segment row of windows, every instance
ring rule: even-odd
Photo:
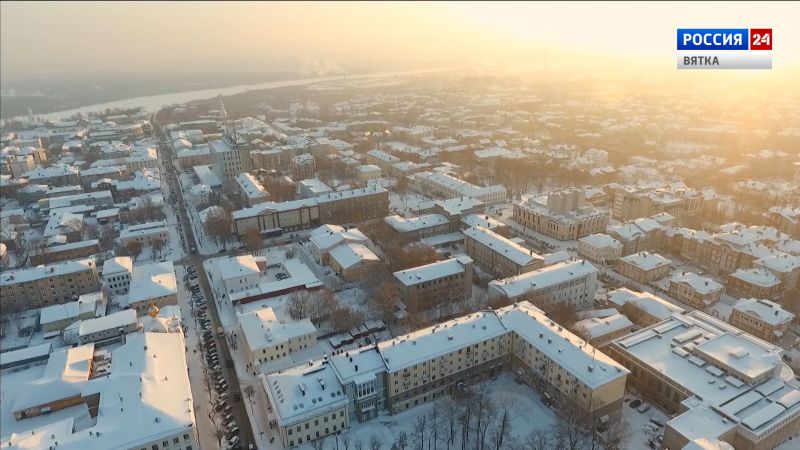
[[[151,446],[151,450],[157,450],[170,448],[170,441],[164,440],[159,448],[159,444],[154,444]],[[178,445],[182,442],[179,437],[174,437],[172,440],[173,445]],[[189,434],[183,434],[183,441],[187,443],[191,439]],[[192,450],[192,445],[187,445],[184,450]],[[143,447],[139,450],[149,450],[145,447]]]

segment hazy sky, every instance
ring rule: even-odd
[[[610,3],[329,3],[309,2],[287,3],[164,3],[54,3],[40,2],[16,3],[3,1],[0,5],[0,74],[7,79],[48,75],[58,72],[129,71],[156,72],[199,72],[301,69],[399,69],[429,65],[464,64],[484,67],[518,65],[534,67],[544,64],[545,53],[551,70],[577,66],[595,71],[624,72],[630,65],[645,64],[657,69],[675,71],[675,28],[680,27],[770,27],[774,29],[773,71],[783,71],[800,66],[800,3],[731,2],[723,3],[658,3],[652,4]]]

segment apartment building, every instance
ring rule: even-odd
[[[293,448],[327,436],[337,434],[349,428],[350,418],[347,409],[349,402],[329,361],[325,359],[267,375],[259,374],[262,385],[266,393],[272,412],[270,417],[274,422],[284,448]]]
[[[81,295],[100,291],[101,285],[93,258],[84,260],[69,261],[24,269],[4,271],[0,276],[0,291],[2,291],[2,307],[3,313],[26,310],[75,300]]]
[[[268,200],[269,194],[255,177],[249,173],[245,172],[236,175],[235,179],[241,197],[247,207],[251,207],[256,204],[264,202]]]
[[[170,305],[177,305],[177,286],[174,268],[172,261],[164,261],[133,267],[128,294],[121,306],[136,310],[138,317],[147,314],[152,304],[159,308]]]
[[[227,137],[225,139],[212,141],[209,141],[210,159],[213,170],[217,177],[224,183],[232,182],[237,175],[245,171],[245,168],[249,166],[249,161],[245,162],[243,156],[243,151]]]
[[[350,421],[364,422],[376,418],[379,412],[386,411],[386,388],[385,383],[386,367],[376,344],[368,346],[336,354],[330,357],[330,364],[334,371],[348,401],[347,410]]]
[[[559,263],[519,275],[499,280],[494,280],[489,283],[488,291],[489,299],[499,301],[506,300],[510,302],[530,301],[541,307],[548,307],[556,305],[563,305],[575,309],[583,309],[592,305],[596,291],[598,270],[590,263],[584,260],[573,260]]]
[[[509,277],[538,269],[544,266],[544,258],[519,244],[492,231],[482,227],[478,226],[469,228],[463,231],[465,247],[465,253],[473,259],[476,265],[491,275],[498,277]]]
[[[389,198],[387,190],[377,185],[363,188],[329,193],[321,195],[316,198],[319,203],[319,218],[324,223],[351,223],[382,218],[387,215],[389,208]]]
[[[579,239],[578,244],[578,254],[583,258],[591,262],[602,265],[613,264],[622,256],[623,245],[618,241],[612,237],[605,234],[593,234]]]
[[[362,280],[370,274],[377,270],[381,263],[380,258],[370,249],[364,244],[353,242],[345,242],[335,247],[328,252],[328,263],[335,273],[345,281],[352,282]]]
[[[271,149],[267,150],[254,150],[249,153],[252,160],[252,164],[253,170],[264,170],[268,171],[275,170],[282,172],[289,170],[292,166],[293,159],[295,156],[295,152],[288,149]]]
[[[510,370],[557,406],[572,404],[595,420],[605,416],[615,416],[620,413],[627,370],[545,316],[543,312],[529,303],[523,302],[494,311],[478,312],[377,344],[386,365],[387,407],[391,413],[397,413],[449,393],[451,389],[506,369]]]
[[[629,382],[639,393],[674,417],[667,423],[662,448],[682,448],[696,437],[728,442],[738,450],[762,450],[774,448],[795,434],[800,424],[800,391],[791,380],[795,377],[781,359],[782,350],[735,327],[700,311],[694,311],[684,314],[674,315],[659,323],[613,341],[607,350],[609,355],[630,370]]]
[[[636,292],[624,287],[608,292],[608,306],[613,307],[623,313],[633,322],[637,325],[643,327],[649,326],[665,320],[674,314],[684,313],[684,309],[653,294],[648,292]],[[625,305],[630,303],[633,308],[625,308]]]
[[[139,326],[136,311],[130,309],[116,312],[106,315],[81,321],[78,327],[78,344],[82,345],[90,343],[97,343],[105,341],[121,341],[122,336],[138,330]]]
[[[450,259],[408,269],[394,272],[395,281],[400,291],[400,299],[407,307],[411,313],[434,310],[451,303],[461,301],[471,297],[473,273],[473,260],[465,255],[458,255]]]
[[[590,235],[604,232],[608,224],[609,218],[609,212],[585,204],[585,190],[567,190],[531,197],[514,204],[513,217],[516,222],[525,227],[554,238],[561,240],[574,240]]]
[[[30,255],[30,264],[37,265],[64,261],[89,257],[100,252],[99,241],[95,239],[86,240],[48,247],[43,253]]]
[[[747,299],[740,299],[733,307],[728,321],[733,325],[761,339],[771,342],[775,342],[784,336],[795,317],[793,313],[786,310],[780,305],[771,301],[751,298]]]
[[[107,303],[101,292],[89,294],[85,294],[80,296],[77,301],[69,302],[59,305],[51,305],[41,309],[39,315],[39,325],[42,332],[47,333],[62,330],[76,321],[91,319],[105,314]]]
[[[434,172],[419,172],[414,175],[414,186],[422,193],[429,196],[436,196],[448,199],[456,197],[470,197],[478,200],[487,205],[505,202],[507,198],[507,192],[505,187],[499,184],[487,187],[480,187],[450,175]]]
[[[123,247],[134,241],[138,242],[144,245],[151,246],[154,240],[159,240],[166,245],[169,233],[166,221],[154,221],[135,225],[131,225],[120,231],[118,239],[120,243]]]
[[[729,294],[736,297],[773,299],[778,298],[782,289],[781,280],[771,272],[764,268],[754,268],[750,269],[739,269],[727,276],[727,290]]]
[[[375,165],[379,167],[386,172],[390,172],[393,165],[401,162],[400,158],[399,158],[377,149],[368,151],[366,161],[370,164]]]
[[[227,258],[219,259],[215,261],[217,272],[227,295],[242,291],[248,290],[257,287],[262,277],[267,272],[267,261],[265,257],[261,256],[253,256],[249,254]]]
[[[614,269],[622,275],[642,284],[647,284],[656,281],[669,275],[671,267],[671,261],[656,253],[644,252],[641,252],[626,256],[620,259],[620,263]]]
[[[384,221],[392,235],[392,239],[397,242],[408,243],[416,241],[428,237],[443,234],[450,232],[452,227],[449,219],[443,215],[439,214],[428,214],[415,217],[405,218],[399,215],[385,216]]]
[[[370,164],[361,165],[356,168],[356,177],[357,181],[363,185],[367,185],[368,181],[378,179],[382,177],[382,171],[379,166]]]
[[[103,265],[102,276],[102,282],[104,287],[108,289],[109,293],[115,296],[128,294],[130,283],[133,264],[130,257],[125,256],[123,257],[116,257],[106,260]]]
[[[243,314],[238,314],[239,325],[244,337],[244,350],[247,357],[249,370],[255,375],[260,372],[259,366],[264,363],[277,360],[299,350],[305,349],[316,344],[317,340],[317,330],[308,318],[297,321],[287,320],[279,320],[274,310],[270,307],[266,307]]]
[[[311,232],[309,242],[311,247],[312,255],[317,263],[324,264],[328,264],[328,254],[334,248],[344,243],[359,243],[371,248],[372,244],[369,238],[356,228],[345,229],[344,227],[337,225],[327,224],[319,227]]]
[[[680,302],[693,308],[703,310],[717,303],[720,299],[725,290],[724,286],[709,278],[700,276],[694,273],[684,273],[670,279],[668,292],[671,297]]]
[[[176,152],[176,158],[179,164],[182,169],[189,169],[195,166],[204,165],[209,165],[212,163],[210,153],[210,147],[207,145],[199,145],[192,148],[181,149]]]

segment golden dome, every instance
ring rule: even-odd
[[[160,310],[159,309],[156,305],[155,303],[151,303],[148,313],[150,317],[155,318],[159,315]]]

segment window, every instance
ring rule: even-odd
[[[169,442],[167,441],[163,441],[162,443],[162,447],[169,447]]]
[[[183,437],[185,441],[189,441],[190,439],[190,435],[185,433]]]
[[[173,443],[175,444],[179,444],[179,439],[178,437],[174,437],[173,439]]]

